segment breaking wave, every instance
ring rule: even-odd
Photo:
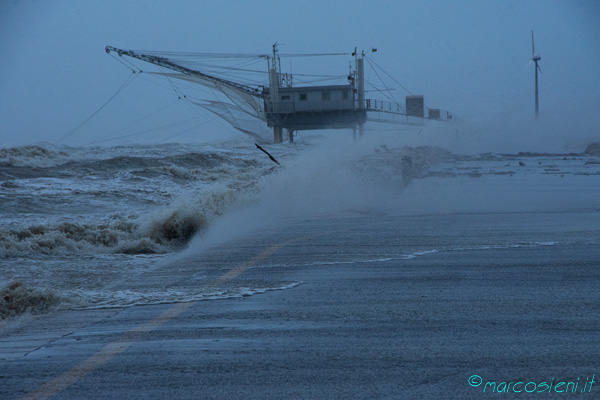
[[[47,312],[60,303],[60,298],[50,291],[26,287],[20,281],[16,281],[3,288],[0,292],[0,320],[20,315],[28,312],[34,314],[38,314]]]
[[[3,173],[14,176],[17,165],[19,178],[6,179],[1,185],[0,206],[7,210],[32,210],[43,216],[23,227],[26,218],[3,224],[0,228],[0,258],[28,256],[32,254],[59,255],[92,253],[151,254],[168,253],[182,248],[199,232],[204,231],[214,219],[240,206],[246,200],[277,209],[288,208],[294,213],[306,206],[316,211],[326,203],[335,209],[342,205],[351,208],[372,202],[361,193],[368,193],[357,179],[384,187],[404,187],[414,178],[421,177],[429,167],[452,157],[451,153],[435,147],[406,147],[391,149],[383,145],[368,151],[354,145],[355,153],[348,155],[341,148],[338,155],[306,154],[288,158],[283,168],[277,168],[265,157],[247,149],[222,151],[166,145],[146,148],[129,148],[47,149],[40,146],[27,146],[0,150],[0,164],[4,163]],[[288,157],[294,147],[274,149],[278,156]],[[69,209],[69,204],[79,204],[78,212]],[[40,169],[45,173],[40,179]]]
[[[241,153],[221,154],[216,151],[208,152],[203,149],[196,150],[178,146],[158,146],[154,148],[131,148],[127,147],[103,148],[56,148],[50,144],[9,148],[0,148],[0,181],[44,176],[79,177],[83,176],[90,177],[100,176],[105,177],[112,177],[116,174],[125,174],[131,177],[153,178],[170,177],[177,180],[202,180],[213,181],[229,177],[236,174],[244,175],[245,172],[262,166],[260,162]]]
[[[196,181],[200,180],[213,181],[220,179],[229,180],[237,174],[243,175],[245,171],[254,169],[261,165],[254,160],[241,157],[229,157],[215,153],[205,153],[191,152],[184,154],[167,155],[158,156],[119,155],[115,157],[91,161],[87,160],[72,163],[65,166],[66,171],[79,173],[84,170],[89,176],[104,176],[119,173],[124,173],[131,177],[137,177],[149,179],[159,179],[163,177],[167,177],[177,180],[183,180]]]
[[[90,253],[103,252],[129,254],[154,254],[170,252],[182,247],[199,231],[205,228],[212,219],[224,212],[235,199],[233,190],[212,191],[201,197],[178,201],[173,206],[164,208],[158,212],[147,216],[131,218],[120,216],[114,216],[100,223],[88,223],[66,222],[44,225],[33,225],[22,229],[0,228],[0,257],[20,257],[29,254],[62,255],[76,253]]]
[[[171,252],[184,246],[196,233],[205,229],[210,222],[229,208],[239,192],[246,190],[251,182],[271,168],[270,164],[245,148],[219,151],[202,146],[169,144],[165,145],[104,148],[99,147],[79,148],[56,147],[51,145],[17,147],[0,149],[0,227],[0,258],[34,255],[58,255],[94,253],[152,254]]]
[[[63,151],[53,151],[40,146],[21,146],[23,147],[5,148],[0,148],[0,165],[20,167],[47,167],[60,165],[69,162],[70,158],[69,154]]]

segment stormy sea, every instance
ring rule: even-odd
[[[141,278],[157,267],[172,263],[174,259],[286,222],[335,215],[349,218],[364,215],[433,215],[458,213],[549,212],[597,211],[600,182],[600,158],[582,151],[573,153],[490,153],[463,155],[435,146],[405,146],[366,141],[331,146],[318,140],[264,147],[282,164],[277,165],[246,139],[217,144],[168,144],[104,147],[73,147],[44,144],[0,149],[0,319],[9,319],[24,313],[42,313],[61,308],[77,309],[115,307],[237,297],[294,287],[302,282],[270,281],[224,288],[203,286],[203,273],[190,276],[196,284],[180,286],[166,280],[151,286]],[[391,247],[377,257],[335,253],[305,254],[306,265],[323,265],[342,262],[373,262],[412,258],[433,252],[459,251],[463,248],[533,247],[557,245],[556,236],[543,233],[495,242],[440,243],[426,247]],[[599,240],[582,236],[563,239],[588,243]]]

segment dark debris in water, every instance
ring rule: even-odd
[[[204,227],[206,222],[203,218],[186,216],[182,216],[178,213],[174,211],[170,216],[160,223],[156,224],[152,233],[151,237],[155,240],[159,242],[166,240],[169,241],[188,242],[197,231]]]
[[[15,281],[0,291],[0,319],[5,319],[9,317],[17,316],[28,312],[32,314],[39,314],[48,312],[60,302],[59,297],[47,290],[40,290],[25,287],[20,281]]]
[[[585,154],[596,156],[600,157],[600,143],[590,143],[585,150]]]

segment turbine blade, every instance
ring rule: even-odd
[[[527,64],[524,68],[525,71],[533,62],[531,59],[528,64],[527,62]]]
[[[542,73],[541,67],[536,63],[536,66],[540,73]]]
[[[534,39],[534,34],[532,29],[531,35],[532,33],[532,58],[535,54]]]

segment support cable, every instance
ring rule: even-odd
[[[123,65],[127,68],[131,70],[134,73],[138,72],[133,68],[130,66],[131,65],[135,66],[136,65],[132,65],[134,64],[129,63],[130,65],[128,65],[121,59],[120,59],[113,54],[111,53],[109,53],[110,56]],[[142,71],[138,69],[140,72]]]
[[[76,126],[64,135],[58,140],[58,144],[62,142],[71,136],[75,133],[85,125],[94,117],[120,93],[139,75],[134,72],[129,75],[125,81],[113,95],[99,108],[89,116]]]
[[[167,128],[171,128],[176,126],[183,125],[187,124],[191,122],[201,120],[201,117],[196,117],[178,122],[160,126],[161,127],[152,128],[140,131],[125,135],[119,137],[99,140],[91,143],[92,144],[102,143],[117,140],[131,137],[151,132],[162,130]]]
[[[389,96],[389,95],[386,93],[391,91],[392,90],[388,88],[382,89],[380,89],[371,82],[366,80],[365,79],[365,83],[366,83],[376,91],[379,92],[383,93],[384,96],[391,102],[396,102],[397,104],[397,100],[394,98]]]
[[[183,98],[179,97],[178,98],[168,104],[153,112],[143,117],[128,125],[111,132],[111,135],[120,132],[133,126],[159,113],[171,106],[182,99]],[[110,140],[117,139],[119,138],[108,138],[100,140]],[[93,144],[100,142],[98,141],[94,141],[90,143]]]
[[[373,64],[371,60],[370,60],[368,56],[366,59],[371,67],[371,69],[376,75],[385,89],[389,89],[385,84],[377,71],[373,66]],[[390,93],[391,97],[390,99],[390,97],[386,95],[386,97],[392,101],[394,101],[397,103],[399,103],[397,99],[394,97],[392,93]]]
[[[214,116],[210,116],[212,117],[208,119],[207,120],[200,123],[184,130],[174,135],[160,141],[157,143],[165,143],[165,142],[181,135],[187,132],[204,125],[216,119],[218,117]]]
[[[371,62],[376,66],[385,74],[397,84],[405,90],[409,95],[413,95],[414,94],[399,82],[395,79],[374,61]]]

